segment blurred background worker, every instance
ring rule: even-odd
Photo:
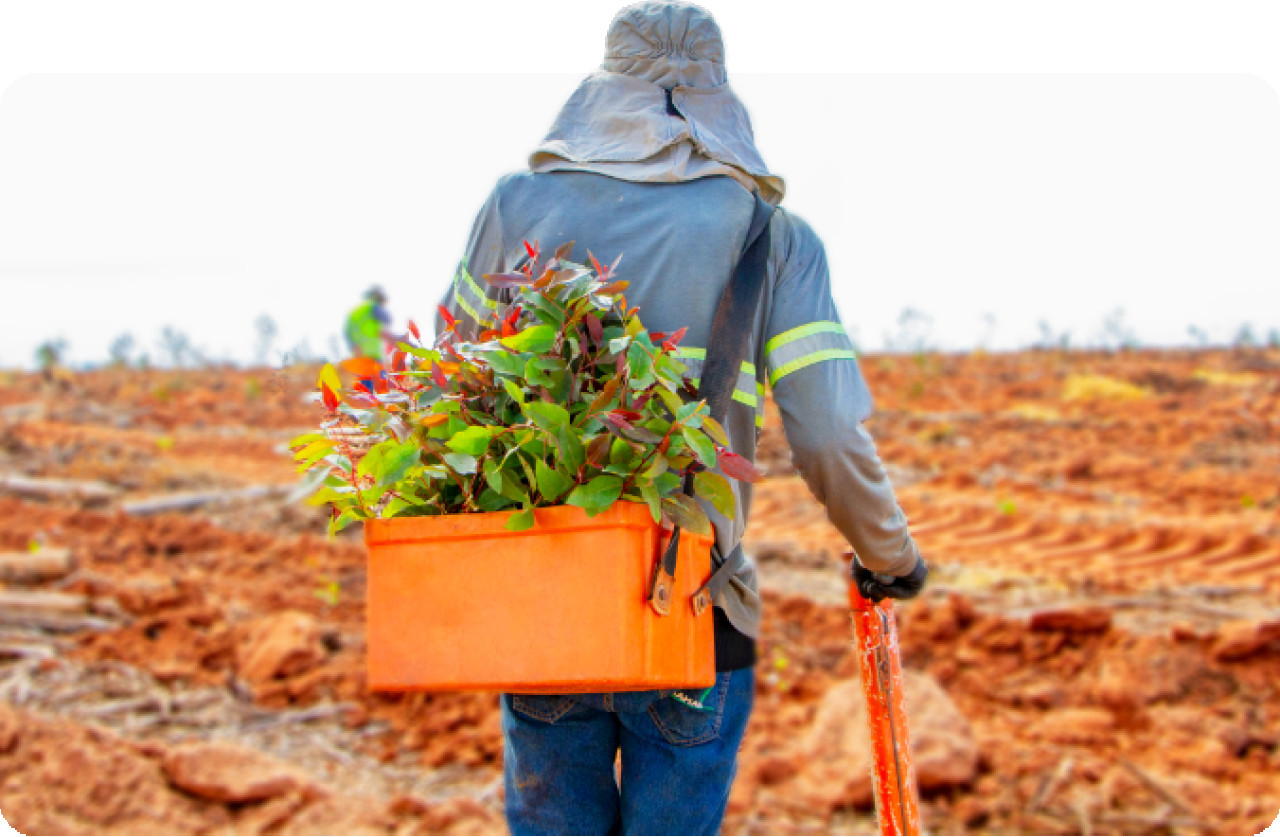
[[[504,313],[503,295],[482,276],[511,270],[525,253],[524,238],[548,252],[572,240],[607,264],[625,253],[628,304],[640,307],[647,328],[668,333],[688,328],[679,353],[692,378],[700,378],[718,301],[738,261],[759,200],[777,207],[786,191],[782,179],[768,171],[755,146],[748,114],[727,81],[720,30],[707,11],[683,2],[643,2],[621,10],[608,29],[605,63],[578,86],[530,160],[530,170],[502,178],[481,210],[443,309],[465,339],[472,339]],[[505,810],[512,833],[714,834],[719,830],[751,706],[762,606],[754,564],[740,549],[752,497],[750,484],[735,482],[733,520],[706,508],[717,532],[713,560],[728,581],[712,598],[717,678],[713,689],[565,695],[503,695]],[[797,469],[857,554],[854,573],[864,597],[910,598],[922,590],[927,572],[864,422],[873,403],[832,298],[825,250],[811,226],[780,207],[772,215],[762,298],[753,318],[733,325],[747,331],[748,361],[741,364],[724,424],[734,453],[754,460],[766,385],[772,387]],[[614,759],[621,750],[621,782],[615,784]]]
[[[387,300],[386,294],[381,287],[376,285],[369,288],[364,295],[364,300],[351,311],[347,318],[344,328],[344,333],[350,350],[353,356],[370,358],[382,362],[384,341],[394,339],[389,330],[390,317],[385,307]],[[372,377],[361,377],[360,382],[369,392],[374,392],[375,382]]]

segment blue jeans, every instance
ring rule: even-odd
[[[630,692],[549,696],[503,695],[504,775],[507,823],[512,834],[717,834],[736,769],[737,754],[752,706],[754,678],[752,668],[719,673],[715,685],[704,698],[701,690]],[[620,786],[614,775],[615,755],[621,750]]]

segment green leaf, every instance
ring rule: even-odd
[[[476,502],[477,508],[482,511],[487,512],[506,510],[516,505],[511,499],[504,496],[489,488],[485,488],[481,493]]]
[[[297,452],[294,456],[295,460],[299,464],[298,471],[310,469],[316,462],[334,451],[334,446],[329,440],[323,439],[311,442]]]
[[[702,507],[692,498],[683,493],[662,499],[662,509],[676,525],[694,534],[710,535],[712,531],[710,521]]]
[[[701,423],[701,416],[698,411],[705,411],[705,401],[683,403],[676,413],[676,420],[682,422],[687,426],[692,427],[699,427]]]
[[[717,455],[714,445],[704,433],[698,430],[685,427],[681,432],[682,437],[703,465],[709,468],[717,467]]]
[[[710,471],[704,471],[696,474],[694,478],[694,485],[695,493],[700,497],[709,501],[717,511],[726,517],[732,519],[735,515],[735,502],[732,488],[726,478]]]
[[[647,444],[655,444],[660,442],[663,437],[641,426],[623,427],[620,432],[628,438],[637,442]]]
[[[387,449],[373,474],[372,474],[378,486],[389,486],[399,482],[414,465],[418,464],[420,456],[421,449],[416,441],[411,440]]]
[[[461,475],[470,475],[476,473],[477,463],[477,459],[473,456],[465,453],[452,452],[442,454],[442,459],[452,470]]]
[[[512,514],[506,523],[504,528],[510,531],[524,531],[532,528],[535,522],[533,507],[526,507],[521,510]]]
[[[664,387],[655,387],[658,396],[673,416],[677,415],[684,404],[680,396]]]
[[[517,403],[521,405],[525,404],[525,397],[521,388],[512,381],[503,379],[502,383],[509,396]]]
[[[552,503],[556,502],[573,483],[570,477],[550,467],[540,459],[535,462],[535,469],[538,489],[544,499]]]
[[[681,489],[682,483],[680,476],[673,472],[668,470],[658,475],[654,478],[653,483],[660,496],[664,497],[669,496]]]
[[[720,423],[709,416],[705,416],[702,420],[702,430],[714,441],[725,447],[729,447],[730,443],[726,432]]]
[[[655,456],[651,463],[643,473],[642,476],[647,479],[652,480],[668,470],[669,466],[667,460],[661,456]]]
[[[661,502],[657,488],[651,483],[644,483],[640,485],[641,495],[648,506],[652,517],[655,523],[661,523]]]
[[[510,337],[504,338],[500,341],[505,347],[521,352],[530,352],[536,353],[549,351],[554,344],[557,333],[557,329],[551,325],[540,324],[531,326]]]
[[[486,451],[495,434],[500,429],[488,426],[468,426],[467,428],[453,435],[447,442],[448,447],[456,452],[479,456]]]
[[[533,355],[526,364],[525,377],[528,383],[532,386],[541,386],[550,387],[556,385],[556,378],[546,372],[546,367],[538,363],[540,359]]]
[[[593,516],[605,510],[615,502],[621,495],[623,481],[620,477],[612,475],[602,475],[594,478],[584,485],[580,485],[574,488],[565,500],[567,504],[578,506],[584,509],[589,516]]]
[[[563,310],[550,301],[542,294],[527,288],[521,291],[522,308],[531,312],[549,328],[557,328],[563,324],[565,315]]]
[[[489,365],[496,372],[503,375],[518,376],[523,374],[525,367],[526,360],[524,355],[511,353],[500,350],[493,351],[484,353],[484,358]]]
[[[522,405],[522,410],[536,425],[544,430],[555,433],[569,424],[570,418],[566,409],[560,405],[542,401],[531,401]]]
[[[358,464],[356,469],[358,474],[362,476],[374,476],[386,452],[392,445],[392,443],[384,441],[373,446],[363,455]]]
[[[571,473],[575,473],[585,465],[586,457],[583,445],[575,430],[567,426],[562,426],[557,435],[557,439],[559,446],[561,464]]]
[[[627,351],[627,357],[631,378],[631,389],[641,389],[653,383],[655,379],[653,372],[653,359],[650,351],[638,342],[633,342]]]
[[[291,440],[287,446],[290,449],[307,445],[314,442],[321,441],[329,441],[324,434],[316,432],[308,432],[300,435]]]
[[[350,509],[343,512],[336,518],[331,520],[328,525],[328,533],[331,538],[345,528],[349,524],[365,518],[365,515],[357,509]]]

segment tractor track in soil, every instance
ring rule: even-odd
[[[907,667],[935,679],[962,714],[977,752],[974,773],[961,781],[935,780],[922,802],[926,828],[945,833],[1256,833],[1280,811],[1280,690],[1280,387],[1280,353],[1208,351],[880,357],[861,362],[879,407],[871,427],[922,549],[936,566],[929,592],[900,610]],[[308,831],[334,827],[385,832],[500,831],[501,738],[493,695],[373,695],[363,683],[363,551],[357,537],[323,538],[323,514],[280,498],[242,498],[235,491],[296,479],[280,445],[315,421],[316,408],[304,400],[315,370],[99,371],[57,378],[0,374],[0,474],[106,483],[117,495],[90,507],[76,499],[0,497],[0,552],[67,547],[77,569],[33,590],[79,597],[96,628],[67,631],[0,625],[0,810],[20,830],[122,833],[135,830]],[[776,411],[770,406],[759,456],[771,476],[757,490],[746,546],[759,559],[767,604],[756,704],[725,826],[726,833],[871,833],[875,821],[863,802],[833,798],[800,742],[855,672],[840,570],[841,541],[790,466]],[[305,772],[319,789],[250,803],[211,802],[175,785],[166,761],[189,740],[231,742]],[[126,503],[162,495],[224,489],[227,497],[178,513],[138,516],[121,511]],[[1141,387],[1139,396],[1065,397],[1072,375]],[[133,788],[145,788],[145,812],[122,803]],[[87,769],[95,781],[76,785],[56,777]],[[71,820],[40,819],[53,806],[75,812]]]

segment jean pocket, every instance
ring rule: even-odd
[[[654,702],[648,707],[648,713],[662,737],[671,745],[686,747],[710,742],[718,736],[725,709],[725,703],[731,672],[718,673],[715,685],[709,690],[693,689],[677,691]]]
[[[554,724],[577,706],[577,701],[570,696],[562,695],[512,695],[511,705],[513,710],[530,718],[550,724]]]

